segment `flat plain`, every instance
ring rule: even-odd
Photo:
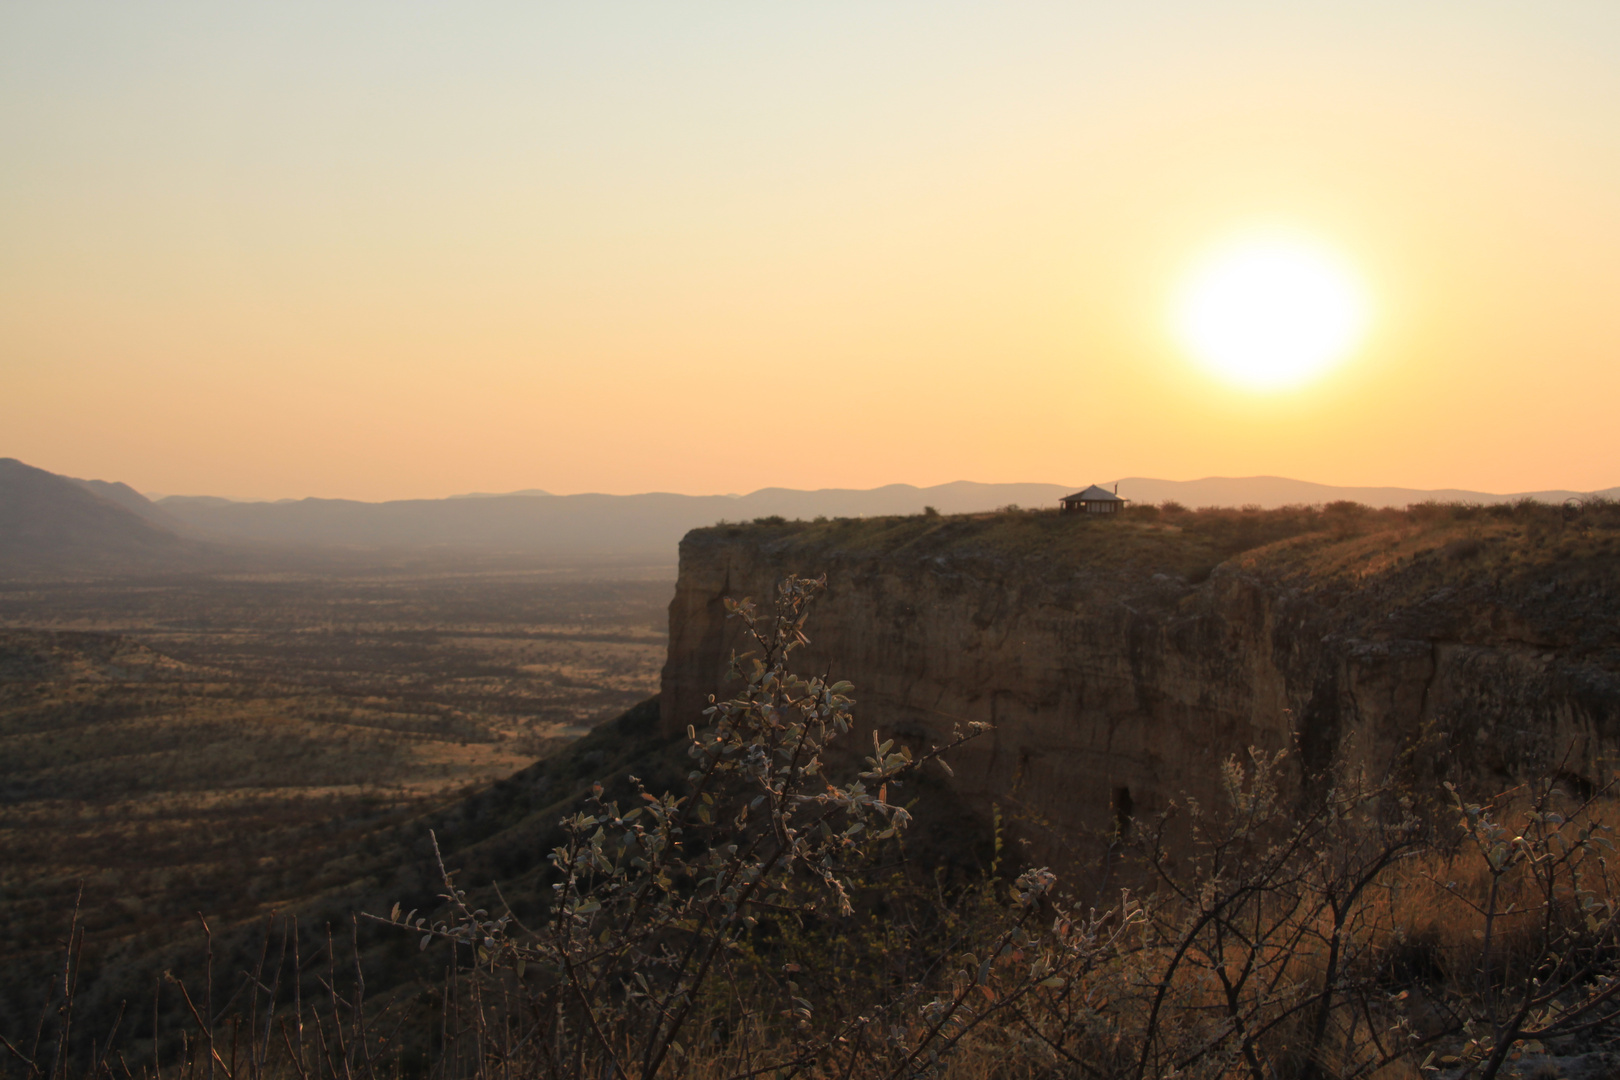
[[[160,939],[198,912],[233,919],[345,884],[345,858],[366,849],[368,836],[523,767],[657,691],[674,567],[612,567],[133,579],[91,582],[0,582],[0,966],[33,967],[63,934],[82,887],[81,919],[93,948],[137,947],[149,935]],[[0,998],[35,995],[14,984],[0,988]]]

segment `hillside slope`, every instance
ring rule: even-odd
[[[134,513],[166,531],[182,535],[186,530],[186,526],[126,483],[96,479],[74,479],[73,481],[89,491]]]
[[[28,465],[11,458],[0,459],[0,573],[69,568],[92,571],[173,566],[190,549],[181,538],[85,484]]]

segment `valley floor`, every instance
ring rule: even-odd
[[[116,582],[0,583],[0,966],[19,972],[62,935],[82,885],[83,920],[93,947],[167,933],[199,910],[232,919],[347,882],[345,863],[375,831],[447,803],[469,789],[509,775],[655,692],[665,651],[665,608],[674,583],[669,567],[619,568],[609,572],[551,568],[520,572],[160,579]],[[28,986],[0,986],[0,998],[36,996]]]

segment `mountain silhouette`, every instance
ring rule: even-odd
[[[11,572],[45,570],[120,571],[158,568],[177,564],[187,551],[187,542],[128,506],[132,499],[147,501],[125,485],[78,481],[7,458],[0,458],[0,570]]]

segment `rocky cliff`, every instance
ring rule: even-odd
[[[955,755],[955,789],[972,805],[1002,804],[1048,822],[1047,845],[1102,832],[1159,809],[1183,792],[1209,797],[1222,759],[1252,747],[1291,751],[1305,776],[1347,756],[1382,769],[1429,731],[1417,769],[1427,779],[1461,774],[1496,784],[1532,768],[1562,770],[1577,786],[1605,781],[1620,732],[1620,508],[1600,504],[1578,515],[1551,508],[1420,507],[1409,511],[1370,511],[1338,504],[1323,511],[1130,513],[1113,520],[1034,513],[727,526],[696,530],[684,539],[662,693],[663,724],[671,732],[697,721],[710,693],[724,693],[726,659],[741,643],[721,604],[726,596],[766,599],[783,574],[828,575],[798,666],[853,681],[862,722],[916,741],[941,738],[957,720],[987,720],[995,730]]]

